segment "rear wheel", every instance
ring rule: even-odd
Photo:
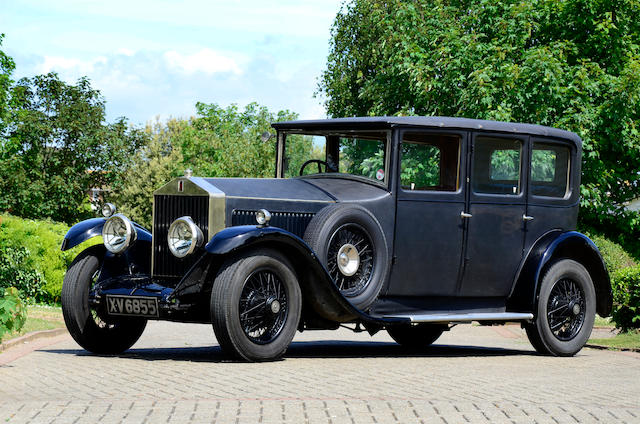
[[[71,264],[64,278],[61,297],[63,315],[68,331],[76,342],[85,349],[91,352],[101,354],[118,354],[130,348],[140,337],[146,326],[146,319],[125,317],[117,318],[103,316],[89,306],[88,300],[89,294],[99,276],[101,261],[105,253],[104,246],[93,246],[81,252]]]
[[[415,325],[399,325],[389,326],[387,330],[392,339],[404,347],[415,349],[427,347],[435,342],[439,338],[446,328],[444,325],[434,324],[420,323]]]
[[[301,312],[301,294],[297,279],[288,260],[277,252],[267,249],[247,254],[239,258],[227,262],[216,277],[213,285],[211,297],[211,314],[214,331],[222,349],[229,354],[251,361],[273,360],[284,354],[296,332]]]
[[[558,356],[573,356],[584,346],[591,333],[595,317],[595,292],[592,280],[587,270],[580,263],[567,259],[557,261],[548,269],[541,281],[535,320],[525,326],[529,340],[538,352]]]

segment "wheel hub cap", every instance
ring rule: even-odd
[[[281,309],[281,305],[279,301],[277,299],[273,298],[269,298],[267,301],[267,306],[270,311],[274,314],[278,314],[279,313]]]
[[[360,257],[358,251],[353,244],[347,243],[342,246],[339,250],[337,254],[337,264],[339,269],[342,274],[346,276],[350,276],[354,275],[357,271],[359,267],[360,263]]]
[[[576,304],[573,305],[572,309],[572,313],[577,316],[580,312],[581,310],[580,305],[576,303]]]

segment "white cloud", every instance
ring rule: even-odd
[[[118,54],[131,57],[132,56],[135,54],[135,51],[131,49],[127,48],[120,48],[115,52]]]
[[[187,74],[193,74],[199,72],[207,74],[222,73],[229,72],[238,75],[242,74],[241,68],[237,60],[207,48],[205,48],[197,52],[189,55],[186,55],[172,50],[166,52],[163,56],[169,68],[176,69]]]
[[[88,60],[83,60],[75,58],[69,58],[58,56],[44,56],[42,63],[37,66],[38,72],[45,74],[53,71],[56,72],[74,71],[81,74],[93,72],[97,65],[106,63],[108,58],[101,56]]]

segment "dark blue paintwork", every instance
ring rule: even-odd
[[[520,269],[510,296],[508,302],[509,309],[515,311],[525,311],[534,312],[540,281],[547,266],[557,259],[566,258],[573,259],[583,264],[589,272],[593,280],[596,293],[596,311],[602,316],[609,316],[612,306],[612,293],[609,275],[606,266],[599,251],[593,242],[584,234],[574,231],[563,232],[557,230],[551,231],[540,237],[529,252],[526,259]]]
[[[62,251],[68,250],[93,237],[100,236],[107,218],[93,218],[78,223],[71,227],[66,234],[61,246]],[[151,242],[152,238],[151,232],[143,227],[134,222],[132,223],[136,229],[137,239],[142,241]]]
[[[305,275],[300,280],[303,296],[321,317],[338,322],[346,322],[358,318],[365,321],[375,322],[381,320],[370,316],[357,309],[341,294],[324,266],[320,262],[311,248],[301,239],[295,235],[283,229],[269,226],[237,226],[227,228],[217,233],[205,247],[206,251],[213,255],[228,256],[246,249],[254,250],[260,247],[269,247],[283,252],[289,259],[299,275]]]

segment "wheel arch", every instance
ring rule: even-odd
[[[264,248],[273,249],[282,253],[289,259],[294,268],[300,287],[303,299],[303,311],[306,306],[311,308],[315,314],[327,320],[338,322],[345,322],[360,318],[366,319],[366,315],[355,308],[338,290],[326,269],[320,262],[311,248],[301,239],[295,235],[283,229],[276,227],[254,226],[237,226],[226,228],[215,235],[207,244],[205,248],[208,253],[208,260],[217,266],[212,267],[211,272],[217,272],[222,263],[228,258],[245,253],[249,250]],[[209,286],[213,279],[207,278]]]
[[[539,292],[539,284],[549,266],[559,259],[564,258],[575,260],[584,266],[589,273],[593,281],[596,294],[596,310],[599,315],[606,317],[611,313],[612,305],[612,294],[610,278],[606,266],[596,245],[584,234],[574,231],[565,232],[554,230],[543,235],[533,245],[517,274],[512,291],[507,302],[508,309],[529,312],[535,311],[535,306]]]

